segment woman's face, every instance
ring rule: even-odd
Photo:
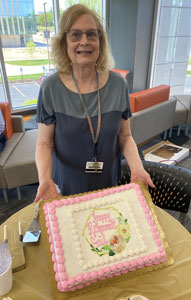
[[[84,14],[75,21],[71,27],[68,34],[67,35],[67,52],[73,66],[73,68],[91,65],[95,65],[97,61],[99,54],[99,38],[100,37],[96,38],[97,31],[97,27],[95,22],[92,16],[88,14]],[[83,32],[81,39],[76,41],[76,37],[77,38],[82,34],[79,32]],[[87,33],[88,31],[88,37],[83,33]],[[78,30],[79,31],[74,31],[74,30]]]

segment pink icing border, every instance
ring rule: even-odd
[[[101,280],[115,276],[119,276],[122,274],[149,266],[159,264],[166,261],[167,257],[165,252],[156,226],[153,220],[146,202],[139,185],[132,183],[98,192],[96,192],[82,196],[70,197],[68,198],[45,203],[43,207],[45,215],[47,231],[49,236],[50,250],[52,254],[52,260],[54,264],[55,280],[56,278],[58,290],[63,292],[72,291],[79,289]],[[145,256],[144,256],[121,263],[115,264],[110,267],[105,267],[101,268],[96,271],[86,272],[78,275],[72,278],[68,278],[65,267],[64,250],[63,252],[61,237],[59,233],[59,227],[55,213],[55,208],[60,207],[64,205],[71,205],[111,194],[130,189],[135,189],[137,193],[139,200],[147,219],[152,231],[155,242],[158,247],[158,252]],[[50,223],[52,224],[52,229],[50,224]],[[54,241],[52,240],[54,235]]]

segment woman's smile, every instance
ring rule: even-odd
[[[89,57],[92,53],[92,51],[88,50],[90,51],[86,50],[80,50],[76,51],[77,55],[85,57]]]

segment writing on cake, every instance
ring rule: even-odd
[[[113,207],[99,208],[92,210],[86,221],[82,234],[90,246],[90,250],[99,256],[107,255],[112,256],[117,253],[121,252],[125,249],[126,243],[128,243],[130,239],[130,226],[128,223],[127,218],[124,218],[121,212],[119,212],[116,208],[112,206]]]

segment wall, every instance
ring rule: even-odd
[[[120,69],[126,69],[130,70],[130,74],[128,74],[129,92],[145,89],[147,86],[147,77],[150,53],[150,48],[152,32],[152,27],[154,11],[154,0],[109,0],[109,38],[113,55],[116,63],[115,67]]]
[[[153,25],[154,13],[155,5],[153,0],[139,0],[138,10],[137,17],[137,28],[136,35],[135,58],[134,62],[133,83],[133,91],[139,91],[145,89],[149,87],[148,78],[149,67],[151,50],[151,45]]]

